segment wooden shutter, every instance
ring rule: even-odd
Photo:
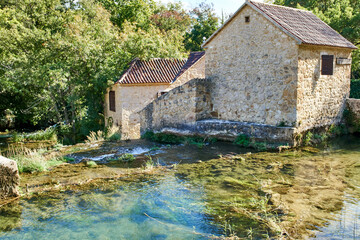
[[[110,91],[109,94],[109,109],[110,111],[114,111],[114,112],[116,111],[115,104],[115,91]]]
[[[334,56],[332,55],[322,55],[322,59],[321,74],[324,75],[333,75],[333,68]]]

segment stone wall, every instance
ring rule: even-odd
[[[283,123],[292,126],[296,121],[296,109],[297,63],[298,59],[297,52],[298,46],[296,42],[264,17],[249,6],[245,6],[237,16],[206,45],[206,77],[213,77],[217,78],[212,96],[212,116],[219,119],[246,122],[252,122],[276,126]],[[245,16],[250,16],[250,22],[245,24]]]
[[[347,99],[347,109],[349,112],[346,119],[347,120],[347,124],[351,133],[358,132],[360,132],[360,99],[356,99],[350,98],[351,99]]]
[[[347,106],[348,110],[352,112],[356,118],[360,121],[360,99],[349,98],[348,100],[347,98]]]
[[[141,124],[141,133],[143,134],[145,131],[150,130],[156,131],[167,127],[180,129],[184,126],[194,126],[197,120],[208,118],[210,117],[210,107],[211,101],[210,96],[212,81],[209,79],[194,79],[174,89],[155,100],[140,112]]]
[[[326,126],[328,125],[340,123],[343,115],[343,110],[345,109],[346,99],[349,95],[350,89],[350,83],[351,65],[340,65],[336,64],[336,58],[351,58],[351,49],[332,48],[326,47],[300,45],[299,50],[298,70],[299,68],[297,94],[298,98],[297,105],[297,126],[299,131],[304,131],[316,127]],[[334,55],[334,75],[321,75],[321,54],[330,55]]]
[[[204,56],[200,59],[188,69],[179,77],[177,78],[175,82],[173,82],[168,90],[170,90],[179,86],[180,86],[193,79],[200,78],[204,78],[205,76],[205,57],[207,56]]]
[[[19,183],[20,179],[16,162],[7,158],[0,156],[0,199],[11,197],[16,197],[19,195],[18,188]]]

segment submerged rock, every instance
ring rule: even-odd
[[[15,197],[19,196],[18,185],[19,187],[20,179],[18,169],[16,162],[7,158],[0,156],[0,199],[11,197]]]

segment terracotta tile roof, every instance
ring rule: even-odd
[[[205,51],[201,52],[191,52],[187,61],[180,71],[179,72],[175,77],[173,80],[173,82],[177,80],[179,77],[191,67],[205,55]]]
[[[204,52],[201,53],[195,52],[190,54],[188,59],[184,59],[180,60],[176,59],[163,59],[157,58],[151,59],[147,61],[135,59],[131,62],[128,69],[121,77],[116,83],[123,84],[169,84],[176,80],[177,78],[195,63],[204,55]]]
[[[257,11],[291,37],[295,39],[300,44],[306,44],[339,47],[357,49],[357,47],[347,40],[333,29],[313,14],[312,12],[293,8],[270,4],[261,3],[247,0],[223,25],[202,45],[203,47],[208,44],[211,40],[239,14],[243,8],[247,5]]]

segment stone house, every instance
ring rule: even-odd
[[[129,64],[129,67],[116,83],[108,90],[105,96],[105,114],[106,118],[111,118],[114,125],[119,126],[124,139],[133,139],[140,138],[140,118],[138,112],[155,99],[168,91],[181,85],[194,78],[203,78],[205,75],[205,52],[192,52],[187,59],[151,59],[146,61],[135,59]]]
[[[185,129],[193,134],[218,135],[225,137],[234,137],[239,134],[246,134],[266,141],[293,142],[294,136],[309,129],[338,124],[341,120],[350,88],[351,53],[355,46],[309,11],[251,1],[247,1],[202,45],[206,52],[205,67],[206,80],[193,80],[158,99],[142,111],[142,132],[149,130],[160,131],[177,128]],[[174,114],[179,108],[196,109],[195,116],[188,118],[181,113]],[[192,106],[177,106],[178,98],[187,99],[192,97],[193,101],[187,103]],[[161,109],[165,102],[174,104],[173,108]],[[166,119],[169,115],[174,116],[173,125],[171,119]]]

